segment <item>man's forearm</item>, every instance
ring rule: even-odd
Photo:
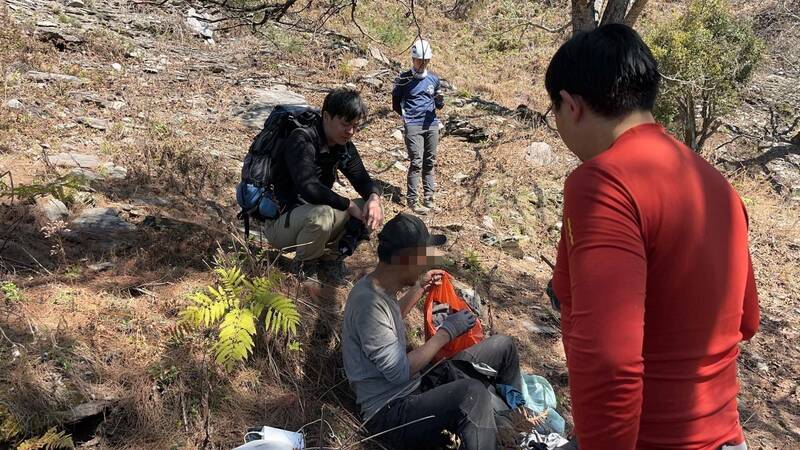
[[[423,293],[423,288],[416,282],[412,287],[408,289],[404,295],[399,300],[402,317],[405,318],[412,309],[422,295]]]
[[[440,329],[433,337],[420,347],[412,351],[407,354],[409,365],[409,376],[412,376],[416,374],[432,360],[438,351],[450,341],[450,337],[447,331]]]

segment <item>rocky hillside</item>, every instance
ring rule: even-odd
[[[371,111],[369,125],[354,139],[370,171],[383,183],[387,216],[402,210],[407,161],[388,93],[415,30],[404,10],[391,2],[364,3],[356,16],[369,38],[353,27],[345,13],[314,33],[267,26],[254,33],[245,28],[207,33],[192,24],[182,1],[155,6],[130,2],[4,0],[1,6],[0,63],[4,82],[0,113],[0,188],[26,187],[0,199],[0,445],[63,431],[85,448],[230,448],[239,444],[248,426],[267,425],[305,431],[309,446],[369,449],[340,365],[338,328],[346,287],[307,292],[289,275],[281,283],[281,291],[295,299],[303,319],[295,349],[276,339],[263,341],[247,365],[227,373],[210,360],[205,334],[181,334],[176,328],[179,313],[188,303],[186,295],[215,281],[209,265],[219,251],[252,269],[265,270],[265,259],[242,245],[233,190],[244,152],[273,105],[281,103],[319,104],[329,88],[351,83],[365,94]],[[561,189],[565,177],[578,163],[539,118],[547,105],[541,84],[546,61],[566,35],[533,28],[511,39],[499,37],[491,19],[515,2],[503,2],[456,20],[436,1],[417,16],[438,47],[433,69],[450,82],[438,166],[441,212],[425,218],[429,225],[448,235],[448,268],[482,296],[485,321],[492,330],[515,337],[525,372],[546,376],[557,390],[560,411],[569,419],[567,379],[558,318],[543,295],[560,230]],[[742,347],[740,412],[752,449],[791,448],[800,438],[799,334],[800,316],[799,146],[792,133],[770,134],[770,108],[796,108],[800,82],[797,23],[773,2],[739,2],[741,13],[751,17],[770,51],[767,61],[707,156],[725,172],[747,203],[751,222],[751,243],[762,303],[762,331]],[[526,19],[553,28],[568,19],[566,2],[535,2]],[[359,274],[374,264],[374,243],[362,246],[348,264]],[[422,326],[411,329],[411,342],[421,343]]]

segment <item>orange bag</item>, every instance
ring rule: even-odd
[[[451,281],[452,276],[446,273],[442,279],[441,285],[435,286],[428,292],[424,306],[425,322],[425,335],[426,341],[435,335],[437,329],[434,327],[432,310],[434,302],[443,303],[450,305],[451,313],[470,308],[468,304],[462,298],[458,297]],[[448,358],[469,347],[483,340],[484,334],[480,320],[479,318],[473,327],[465,333],[452,340],[439,351],[434,358],[433,362]]]

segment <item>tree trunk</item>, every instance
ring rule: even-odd
[[[633,3],[624,20],[624,24],[633,27],[648,3],[648,0],[634,0]]]
[[[602,25],[613,23],[623,23],[627,10],[629,0],[608,0],[600,23]]]
[[[597,27],[595,16],[594,0],[572,0],[572,10],[571,14],[572,22],[573,35],[582,31],[590,31]]]

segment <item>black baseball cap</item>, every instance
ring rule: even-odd
[[[446,236],[438,234],[434,235],[430,234],[425,224],[419,217],[404,213],[400,213],[386,223],[382,230],[378,235],[379,245],[378,250],[379,260],[388,262],[397,252],[404,249],[444,245],[447,240]]]

